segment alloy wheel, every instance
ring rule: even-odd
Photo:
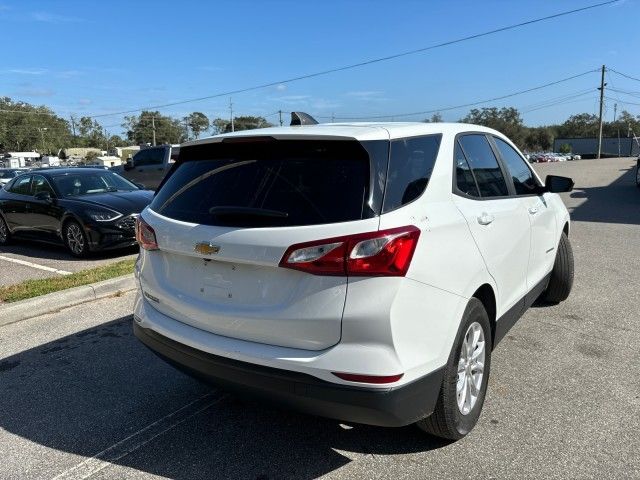
[[[485,357],[485,341],[484,332],[481,326],[478,322],[474,322],[469,327],[466,332],[462,343],[458,365],[456,389],[457,403],[459,411],[464,415],[469,414],[475,406],[481,391],[484,371]]]
[[[84,251],[85,243],[84,237],[80,229],[79,225],[75,223],[72,223],[68,225],[66,232],[67,243],[72,252],[76,254],[80,254]]]

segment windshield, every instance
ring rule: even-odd
[[[136,186],[122,177],[114,173],[106,171],[100,172],[80,172],[71,174],[67,174],[53,177],[53,182],[58,192],[61,197],[74,196],[98,193],[139,190]]]
[[[154,211],[171,218],[192,223],[227,226],[261,227],[309,225],[349,221],[375,216],[366,203],[370,182],[370,167],[367,151],[356,141],[273,141],[224,144],[220,143],[184,148],[181,154],[181,162],[158,193],[151,206]]]
[[[14,177],[17,175],[15,171],[10,171],[4,170],[6,171],[0,171],[0,179],[9,179]]]

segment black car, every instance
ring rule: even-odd
[[[137,216],[152,200],[153,192],[144,190],[115,173],[107,170],[99,169],[56,168],[40,170],[19,175],[0,190],[0,245],[6,244],[15,236],[47,242],[64,243],[74,256],[82,257],[93,251],[127,247],[135,244],[135,221]]]

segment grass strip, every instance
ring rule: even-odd
[[[18,284],[0,287],[0,302],[10,303],[58,291],[89,284],[125,275],[132,273],[136,259],[130,259],[81,271],[64,276],[42,279],[28,280]]]

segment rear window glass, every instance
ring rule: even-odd
[[[389,167],[384,200],[383,213],[388,212],[413,201],[423,193],[431,176],[440,145],[441,135],[432,135],[428,136],[407,138],[391,141]]]
[[[211,225],[253,227],[288,226],[323,224],[357,220],[376,215],[367,205],[370,181],[369,159],[365,149],[356,141],[298,141],[266,139],[262,141],[241,141],[206,144],[182,148],[180,162],[155,197],[149,208],[165,216],[186,222]]]

